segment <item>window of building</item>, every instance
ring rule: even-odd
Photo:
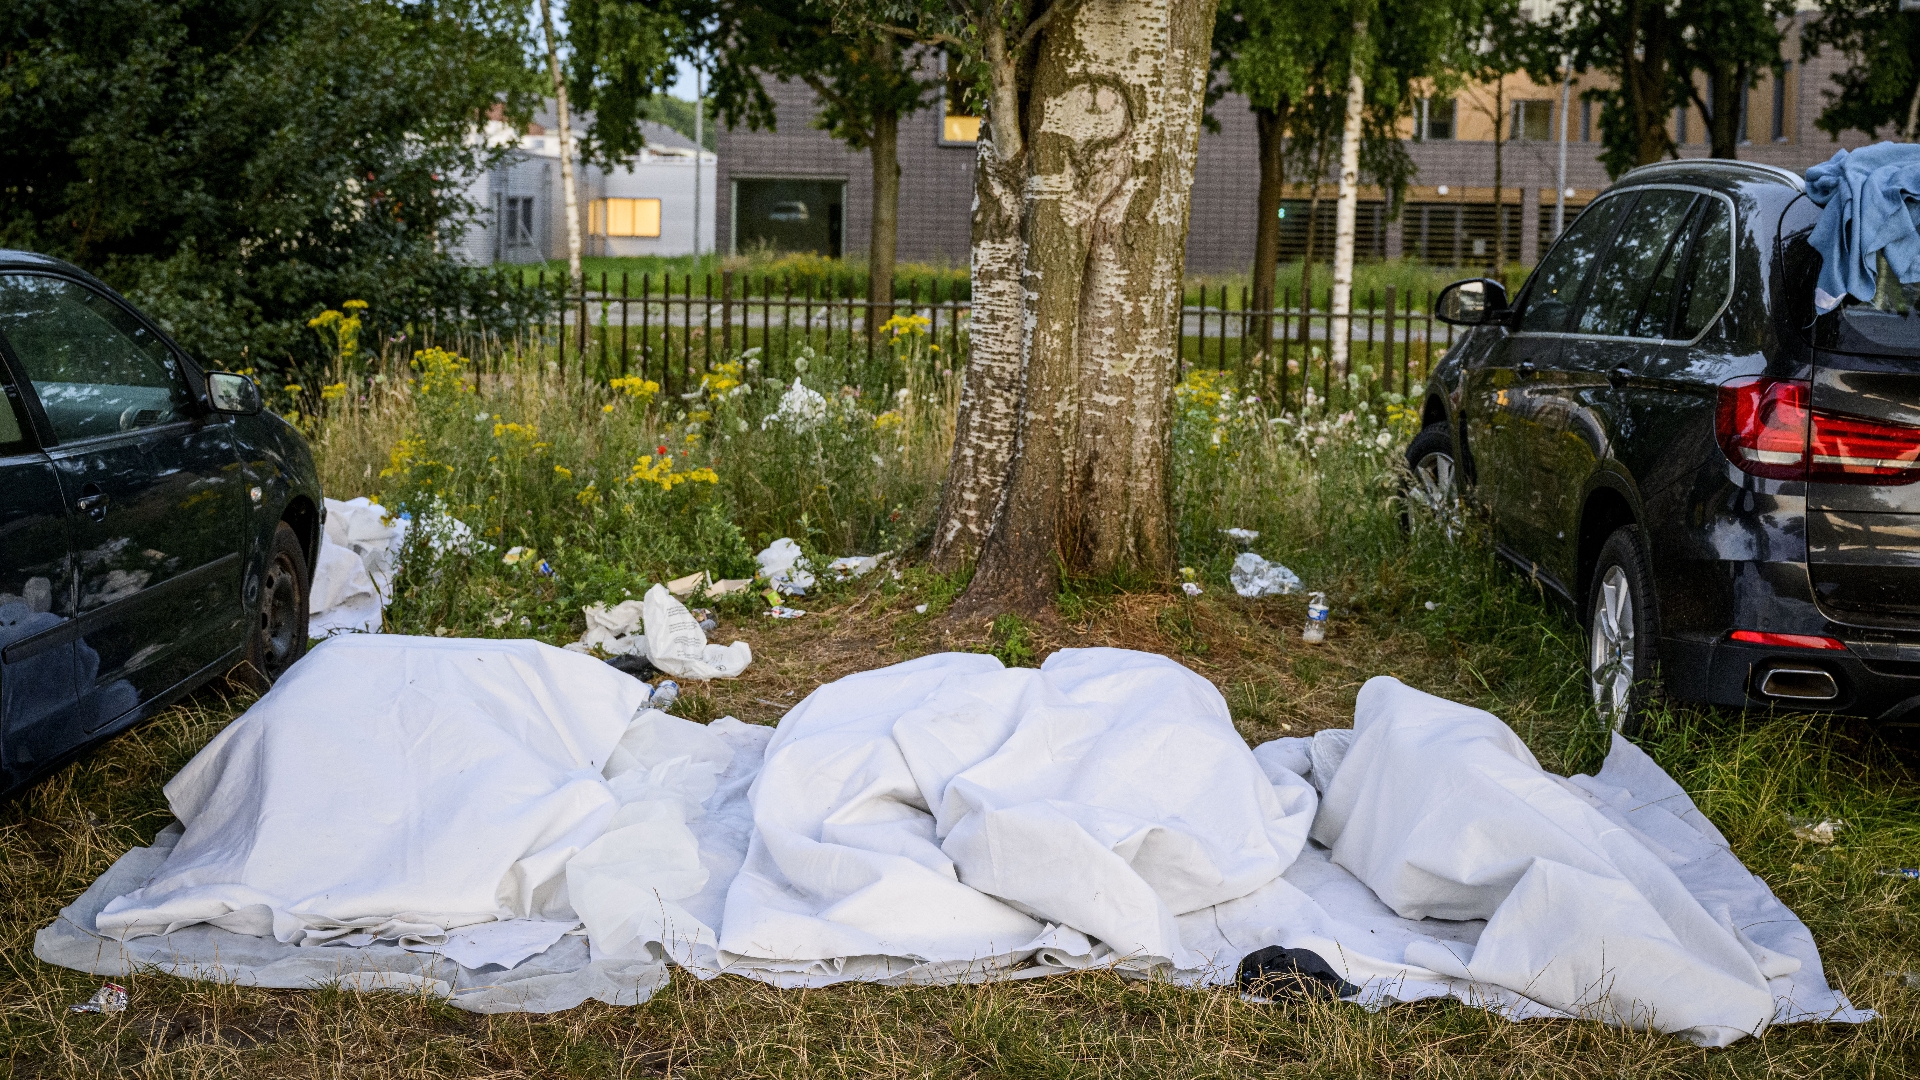
[[[1581,103],[1580,142],[1592,142],[1593,101],[1589,99],[1583,99]]]
[[[505,230],[505,244],[510,247],[526,247],[534,245],[534,198],[510,196],[504,199],[503,223]]]
[[[1676,107],[1674,123],[1675,129],[1675,140],[1677,144],[1684,145],[1689,142],[1688,119],[1688,107],[1684,103]]]
[[[978,142],[981,119],[977,116],[970,116],[948,113],[943,117],[942,134],[942,142],[972,144]]]
[[[1545,142],[1553,140],[1552,125],[1553,102],[1549,100],[1521,100],[1513,102],[1512,136],[1523,141]]]
[[[972,145],[978,142],[981,117],[967,103],[968,92],[964,81],[958,77],[952,57],[942,57],[947,77],[942,84],[942,124],[940,138],[941,144]]]
[[[1789,60],[1781,71],[1775,73],[1772,82],[1772,108],[1771,137],[1774,142],[1783,142],[1787,141],[1786,122],[1786,77],[1792,66]]]
[[[607,198],[591,201],[590,206],[590,234],[607,237],[641,237],[656,238],[661,235],[661,200],[656,198]]]
[[[1751,76],[1749,75],[1742,83],[1739,94],[1738,109],[1736,124],[1736,141],[1743,145],[1750,143],[1749,128],[1749,104],[1751,96]]]
[[[844,181],[835,180],[785,178],[737,179],[733,181],[734,253],[739,254],[761,248],[777,253],[802,252],[837,258],[842,255],[843,231]]]
[[[1416,138],[1423,140],[1450,140],[1455,138],[1457,104],[1455,99],[1448,97],[1426,97],[1420,99]]]

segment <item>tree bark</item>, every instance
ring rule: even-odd
[[[540,0],[539,5],[543,24],[548,64],[556,101],[563,201],[567,236],[569,279],[570,286],[584,287],[581,264],[582,242],[576,184],[573,165],[574,145],[571,137],[570,110],[566,86],[558,60],[557,47],[550,11],[549,0]]]
[[[1365,86],[1362,68],[1367,50],[1367,30],[1365,22],[1355,22],[1342,136],[1340,170],[1338,181],[1330,311],[1332,315],[1328,356],[1331,368],[1346,372],[1349,367],[1354,253],[1357,212],[1358,174]]]
[[[1670,31],[1665,0],[1632,0],[1628,5],[1628,33],[1634,38],[1623,50],[1624,84],[1636,145],[1636,165],[1650,164],[1674,155],[1675,147],[1667,128]]]
[[[890,317],[894,294],[894,279],[897,244],[900,171],[898,161],[898,115],[882,114],[873,117],[873,128],[869,146],[872,174],[871,219],[867,326],[872,334],[881,322]]]
[[[972,581],[957,610],[1038,612],[1052,603],[1062,569],[1076,575],[1169,577],[1174,556],[1167,477],[1170,411],[1190,193],[1208,65],[1214,0],[1085,0],[1058,12],[1039,37],[1029,99],[1018,115],[1007,114],[997,84],[989,119],[997,143],[1002,123],[1021,124],[1026,161],[1016,173],[1021,201],[1019,325],[1026,329],[1016,438],[1002,510],[994,516]],[[976,306],[976,350],[984,313]]]
[[[1257,199],[1255,250],[1251,279],[1251,304],[1261,314],[1255,320],[1254,332],[1263,352],[1270,352],[1273,340],[1272,316],[1266,313],[1276,309],[1275,294],[1280,241],[1279,215],[1285,187],[1284,151],[1285,130],[1291,103],[1282,98],[1273,108],[1252,107],[1258,138],[1259,184]]]

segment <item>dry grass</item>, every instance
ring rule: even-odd
[[[1696,791],[1742,852],[1816,929],[1834,981],[1885,1017],[1861,1028],[1806,1026],[1779,1029],[1725,1051],[1704,1051],[1665,1036],[1615,1031],[1580,1022],[1508,1023],[1451,1002],[1397,1006],[1375,1013],[1336,1003],[1246,1004],[1231,994],[1125,981],[1107,972],[960,987],[778,990],[735,977],[704,983],[682,975],[645,1006],[622,1009],[591,1003],[560,1015],[481,1017],[406,995],[254,990],[135,975],[129,1012],[115,1017],[67,1014],[99,981],[32,960],[31,934],[128,847],[145,841],[167,821],[160,784],[248,700],[211,690],[55,777],[0,814],[0,877],[6,969],[0,976],[0,1056],[17,1076],[467,1077],[810,1076],[1900,1076],[1920,1071],[1920,992],[1902,973],[1920,970],[1920,887],[1870,873],[1889,859],[1919,861],[1911,775],[1860,731],[1779,721],[1746,725],[1676,714],[1656,728],[1648,743]],[[1355,614],[1338,622],[1326,648],[1297,641],[1302,602],[1115,592],[1079,600],[1079,616],[1017,627],[1036,659],[1059,647],[1118,645],[1171,653],[1221,687],[1252,741],[1349,723],[1354,693],[1366,676],[1387,670],[1419,685],[1494,704],[1471,671],[1498,666],[1493,646],[1409,630],[1401,619]],[[955,622],[936,608],[952,586],[911,570],[901,581],[873,582],[815,599],[815,613],[795,622],[745,621],[722,629],[753,643],[758,660],[743,679],[691,691],[682,712],[700,719],[728,713],[768,724],[818,684],[849,672],[943,648],[1007,648],[1008,627]],[[1832,849],[1797,844],[1768,816],[1812,798],[1841,799],[1856,828]],[[1578,753],[1566,724],[1532,733],[1542,752]],[[1782,753],[1802,764],[1778,769]]]

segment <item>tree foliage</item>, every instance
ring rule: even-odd
[[[579,137],[582,157],[611,168],[636,156],[645,144],[642,120],[669,121],[671,107],[661,102],[661,90],[673,81],[676,55],[687,52],[693,39],[675,8],[639,0],[569,0],[566,6],[566,83],[572,109],[593,116]]]
[[[165,322],[184,344],[215,361],[273,363],[317,348],[304,320],[329,304],[365,296],[389,305],[440,302],[459,288],[459,276],[443,249],[466,212],[461,179],[486,163],[488,151],[471,139],[478,124],[498,101],[523,115],[531,102],[521,7],[505,0],[15,0],[0,33],[0,243],[69,259],[121,287]]]
[[[1903,11],[1899,0],[1822,0],[1820,17],[1809,24],[1802,35],[1802,59],[1810,58],[1822,48],[1837,50],[1850,64],[1835,77],[1815,126],[1837,138],[1843,131],[1858,130],[1871,136],[1891,126],[1910,142],[1920,138],[1920,25],[1920,11]]]

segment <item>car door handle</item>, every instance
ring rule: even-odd
[[[109,496],[100,490],[97,484],[88,484],[82,490],[81,495],[76,504],[79,509],[87,514],[95,522],[103,520],[109,503]]]
[[[1536,374],[1537,368],[1533,362],[1523,360],[1517,366],[1517,372],[1522,377],[1531,377]]]
[[[1626,366],[1620,366],[1613,369],[1607,374],[1611,384],[1616,387],[1622,386],[1631,380],[1634,375],[1633,370]]]

